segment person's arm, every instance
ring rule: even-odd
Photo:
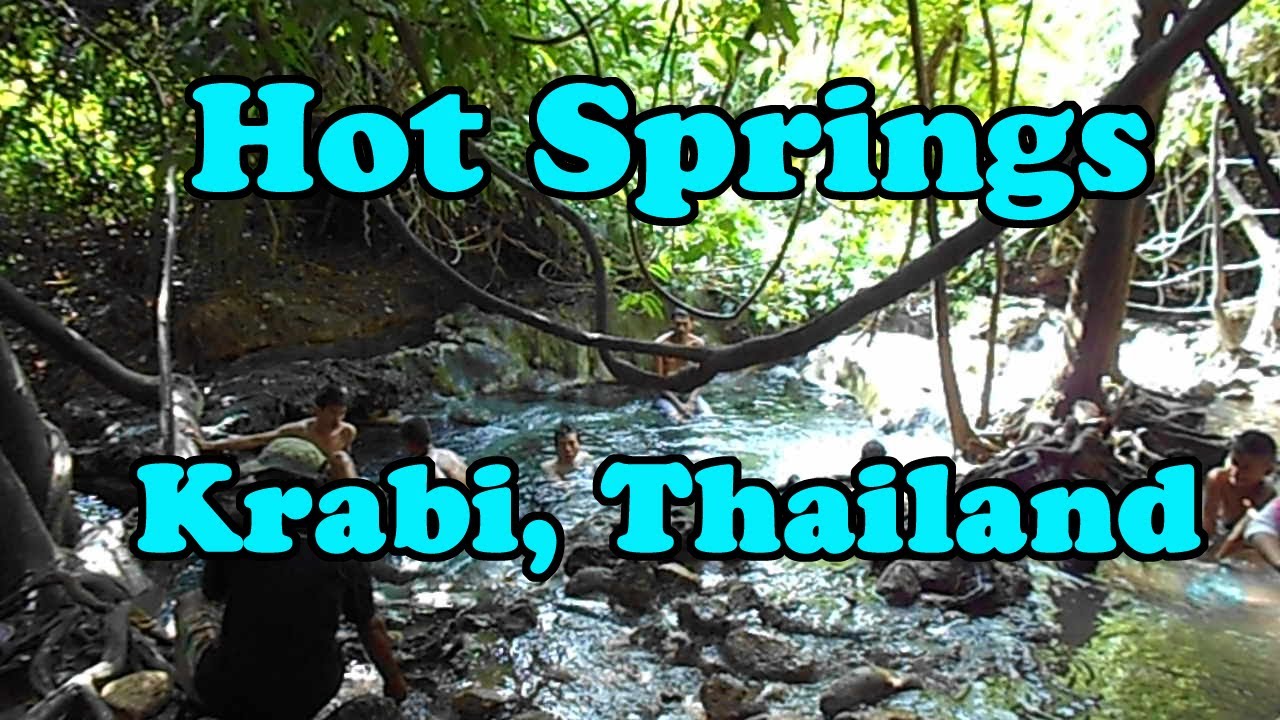
[[[404,700],[408,693],[407,682],[395,657],[394,650],[384,622],[380,616],[375,615],[359,628],[359,636],[363,646],[384,680],[384,695],[399,702]]]
[[[383,619],[377,614],[372,592],[372,584],[367,565],[349,560],[339,571],[345,582],[343,604],[345,617],[356,626],[362,644],[384,681],[384,695],[401,702],[407,695],[407,684],[394,654],[394,650]]]
[[[202,451],[213,452],[248,450],[259,448],[278,438],[281,434],[278,429],[266,432],[243,436],[231,436],[217,441],[199,441],[198,446]]]

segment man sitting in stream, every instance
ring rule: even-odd
[[[555,432],[554,440],[556,451],[556,457],[546,461],[541,466],[543,473],[549,477],[562,479],[589,462],[594,458],[582,449],[578,429],[567,422],[562,422]]]
[[[707,402],[700,396],[700,389],[695,389],[685,399],[671,391],[663,391],[655,402],[655,406],[671,423],[680,423],[699,415],[711,415],[711,409]],[[685,311],[678,308],[671,313],[672,330],[656,338],[654,342],[691,347],[705,347],[705,341],[693,333],[693,318]],[[683,358],[658,356],[656,360],[656,371],[660,376],[667,377],[679,371],[689,362]]]
[[[274,430],[246,436],[234,436],[215,441],[196,440],[200,449],[206,452],[222,452],[257,449],[281,437],[295,437],[309,440],[325,453],[328,459],[326,470],[329,478],[334,480],[354,478],[358,476],[351,454],[351,448],[357,434],[356,427],[344,421],[349,403],[349,395],[345,388],[330,384],[320,391],[315,398],[314,417],[283,424]]]
[[[400,426],[400,436],[409,457],[430,459],[434,465],[437,478],[451,479],[464,484],[467,482],[467,463],[461,456],[450,450],[434,446],[432,433],[429,423],[423,417],[412,416],[405,419]]]
[[[202,709],[223,720],[304,720],[314,717],[339,691],[346,663],[336,636],[342,617],[354,625],[365,650],[383,678],[385,695],[400,702],[409,692],[383,621],[376,612],[368,566],[358,561],[337,562],[319,557],[311,548],[303,527],[296,527],[295,552],[279,558],[215,555],[205,557],[201,589],[180,596],[175,612],[178,635],[175,649],[177,681]],[[285,451],[288,445],[307,445],[298,439],[286,438],[274,441],[254,462],[243,466],[252,479],[311,485],[322,479],[299,469],[298,458]],[[233,502],[221,502],[231,519],[241,521]]]

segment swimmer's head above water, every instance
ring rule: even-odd
[[[403,421],[400,427],[400,436],[406,450],[413,457],[425,455],[431,449],[433,442],[432,432],[429,424],[424,418],[417,416],[411,416]]]
[[[566,421],[561,423],[555,433],[554,439],[557,457],[562,463],[572,463],[577,457],[581,449],[579,430]]]

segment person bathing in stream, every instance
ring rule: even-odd
[[[437,478],[454,480],[465,484],[467,480],[467,463],[460,455],[448,449],[435,447],[429,423],[423,417],[411,416],[403,421],[400,427],[400,436],[409,457],[430,459],[434,465]]]
[[[873,439],[868,441],[862,446],[859,459],[864,460],[871,458],[887,456],[887,452],[882,443],[877,440]]]
[[[281,437],[296,437],[308,440],[316,445],[328,458],[326,473],[331,480],[354,478],[358,476],[351,454],[351,448],[357,434],[356,427],[344,421],[350,400],[346,389],[336,385],[328,385],[316,395],[313,417],[284,424],[274,430],[251,435],[234,436],[214,441],[197,440],[198,447],[204,452],[223,452],[258,449]]]
[[[201,588],[181,595],[176,606],[177,640],[175,650],[175,679],[202,710],[222,720],[309,720],[339,692],[346,664],[336,635],[343,617],[354,626],[365,649],[384,681],[383,694],[399,702],[409,693],[383,619],[376,612],[368,568],[360,561],[334,561],[317,557],[300,527],[293,554],[275,558],[215,555],[205,557]],[[239,520],[237,509],[224,503],[230,518]]]
[[[670,391],[663,391],[655,401],[655,406],[670,422],[679,423],[698,415],[711,415],[711,409],[705,400],[700,397],[700,389],[695,389],[683,400],[677,393]],[[655,339],[655,342],[690,347],[705,347],[705,341],[693,333],[693,319],[686,311],[676,308],[671,315],[672,329]],[[689,362],[683,358],[658,356],[656,360],[656,369],[658,374],[663,377],[675,374]]]
[[[567,475],[593,460],[591,455],[581,448],[579,431],[573,426],[567,422],[562,422],[555,432],[554,438],[556,457],[543,463],[541,467],[544,474],[550,477],[558,477],[562,479]]]
[[[1212,555],[1218,559],[1226,557],[1239,548],[1246,532],[1245,527],[1250,521],[1250,511],[1261,507],[1275,496],[1275,490],[1266,479],[1275,470],[1276,441],[1268,434],[1255,430],[1248,430],[1237,436],[1223,465],[1208,472],[1205,479],[1202,503],[1202,525],[1212,545],[1219,545]]]

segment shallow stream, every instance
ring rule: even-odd
[[[881,704],[924,717],[985,718],[1061,717],[1275,719],[1280,712],[1280,592],[1271,576],[1243,580],[1198,563],[1143,564],[1124,561],[1105,564],[1097,580],[1081,582],[1040,564],[1033,568],[1035,589],[1029,601],[989,619],[929,607],[890,608],[877,597],[865,564],[798,563],[784,560],[724,568],[710,562],[702,572],[703,587],[743,580],[806,632],[791,632],[788,638],[823,669],[818,683],[767,685],[764,692],[771,713],[818,718],[818,695],[847,668],[868,662],[922,677],[923,689],[903,692]],[[613,452],[638,455],[685,454],[694,460],[729,454],[740,458],[745,475],[778,480],[849,471],[864,441],[877,436],[894,456],[904,460],[949,452],[949,440],[926,427],[879,436],[852,403],[807,384],[786,367],[721,380],[706,391],[718,415],[670,427],[642,400],[609,410],[587,405],[477,401],[468,408],[493,418],[485,427],[457,429],[437,440],[471,460],[502,454],[519,464],[523,508],[551,510],[567,528],[592,519],[613,524],[618,510],[599,506],[591,496],[589,471],[561,482],[538,476],[537,467],[552,454],[552,430],[564,418],[581,428],[584,448],[599,459]],[[463,557],[432,568],[432,575],[407,587],[379,589],[390,616],[410,626],[436,609],[500,605],[528,597],[536,611],[535,627],[514,639],[480,633],[463,649],[467,677],[412,697],[408,706],[421,717],[450,715],[449,699],[465,682],[508,691],[524,703],[567,719],[702,717],[700,670],[671,664],[635,639],[648,624],[675,625],[668,609],[646,615],[619,610],[605,601],[566,597],[562,572],[542,587],[524,581],[515,562],[476,562]],[[367,475],[395,456],[391,448],[386,457],[368,457]],[[353,668],[352,677],[373,680],[368,668]]]

